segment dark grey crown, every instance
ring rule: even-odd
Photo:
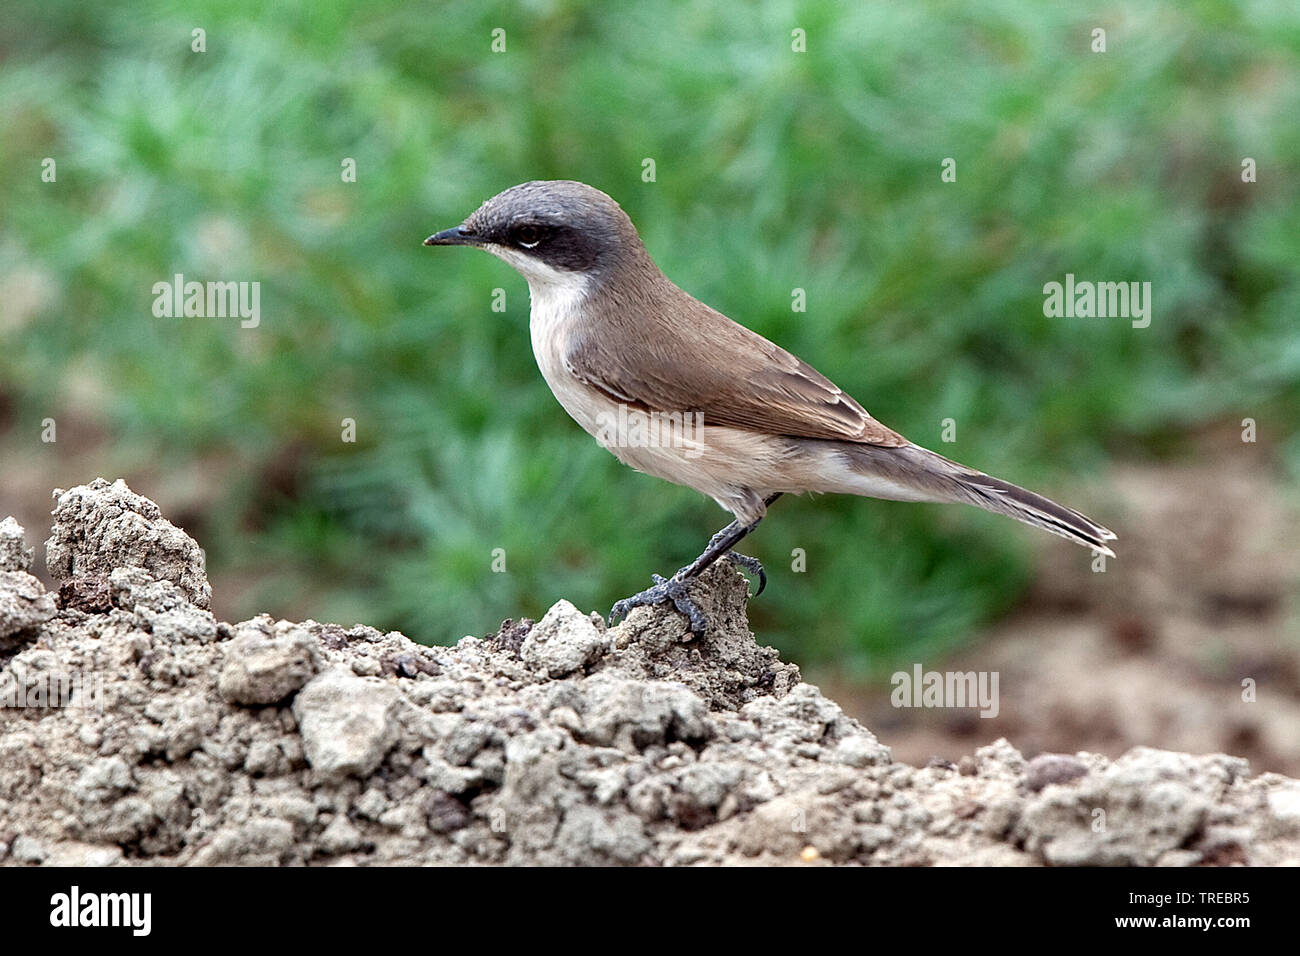
[[[460,226],[461,231],[476,244],[492,243],[514,249],[559,269],[581,272],[604,272],[628,255],[634,255],[643,249],[632,222],[614,200],[599,190],[578,181],[530,181],[510,188],[489,199]]]

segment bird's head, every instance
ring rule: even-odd
[[[576,279],[599,278],[630,258],[646,254],[631,220],[613,199],[598,189],[576,181],[533,181],[514,186],[487,200],[459,226],[435,234],[424,240],[424,245],[467,245],[481,248],[503,259],[533,284],[571,283]]]

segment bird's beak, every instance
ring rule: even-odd
[[[460,226],[442,231],[428,237],[422,243],[427,246],[442,245],[479,245],[479,240],[473,234],[464,232]]]

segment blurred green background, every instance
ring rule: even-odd
[[[628,209],[657,263],[683,288],[811,361],[889,425],[947,455],[1074,504],[1124,532],[1106,504],[1105,466],[1114,459],[1181,455],[1197,429],[1250,416],[1295,424],[1300,406],[1300,13],[1293,2],[1084,3],[751,4],[164,2],[120,4],[7,0],[0,12],[0,444],[7,494],[25,474],[33,487],[123,475],[205,545],[222,617],[260,612],[397,628],[426,643],[491,632],[503,617],[537,616],[559,597],[599,610],[691,559],[727,517],[710,500],[623,468],[570,421],[548,392],[530,355],[526,283],[490,256],[419,245],[503,188],[528,179],[575,178],[605,189]],[[955,645],[1017,601],[1031,572],[1038,533],[972,510],[827,498],[782,501],[746,549],[767,563],[773,582],[751,609],[756,631],[805,663],[834,659],[845,673],[875,673]],[[261,327],[241,330],[236,319],[155,319],[151,287],[178,272],[193,280],[261,281]],[[1042,285],[1069,272],[1081,279],[1153,282],[1154,321],[1044,318]],[[1300,469],[1295,430],[1278,451],[1293,475]],[[39,442],[44,417],[59,422],[56,445]],[[1241,182],[1242,158],[1258,162],[1258,183]],[[356,419],[357,443],[341,442],[341,419]],[[507,574],[490,573],[493,548],[505,549]],[[1107,52],[1091,52],[1092,28],[1106,28]],[[943,158],[957,160],[957,182],[940,182]],[[57,160],[57,182],[41,182],[42,158]],[[957,442],[940,442],[942,419],[956,420]],[[806,550],[807,573],[790,571],[794,548]],[[793,288],[806,289],[807,312],[791,311]],[[341,181],[343,159],[356,159],[357,182]],[[191,51],[193,28],[206,30],[206,53]],[[807,53],[791,51],[794,28],[806,31]],[[490,52],[495,28],[505,29],[506,52]],[[493,289],[505,289],[507,311],[492,312]],[[643,159],[655,160],[656,182],[642,181]]]

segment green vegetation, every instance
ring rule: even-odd
[[[661,267],[685,289],[813,362],[889,425],[947,455],[1091,510],[1124,535],[1102,491],[1106,464],[1118,456],[1175,455],[1198,426],[1253,417],[1300,472],[1300,273],[1300,13],[1288,2],[906,4],[319,3],[236,0],[118,4],[7,0],[0,12],[0,386],[12,430],[48,415],[92,423],[119,472],[214,474],[211,507],[187,520],[216,572],[249,571],[235,614],[302,607],[322,618],[360,619],[434,642],[488,632],[505,615],[538,614],[560,596],[600,610],[688,561],[728,516],[698,495],[625,470],[565,416],[536,372],[528,341],[526,283],[490,256],[419,245],[504,187],[532,178],[577,178],[605,189],[627,208]],[[804,660],[832,657],[860,673],[949,647],[1014,601],[1026,583],[1032,531],[976,511],[845,499],[784,500],[747,547],[771,569],[771,588],[753,607],[756,628]],[[261,281],[261,327],[244,330],[235,319],[155,319],[151,287],[174,276]],[[1082,279],[1153,282],[1154,320],[1143,330],[1121,319],[1044,318],[1042,286],[1070,272]],[[504,548],[508,574],[489,573],[492,548]],[[358,443],[340,442],[341,419],[356,419]],[[1090,52],[1094,26],[1107,29],[1107,53]],[[1258,162],[1258,183],[1241,182],[1242,158]],[[806,549],[807,573],[790,573],[792,549]],[[57,183],[40,181],[42,158],[57,160]],[[957,442],[940,443],[942,419],[956,419]],[[957,160],[957,182],[939,181],[944,157]],[[793,28],[807,31],[807,53],[791,52]],[[806,289],[807,312],[791,311],[792,289]],[[341,181],[343,158],[356,159],[357,182]],[[496,27],[506,30],[506,53],[489,52]],[[206,53],[191,52],[193,28],[206,30]],[[643,159],[655,159],[657,182],[642,182]],[[506,290],[506,312],[490,310],[496,287]]]

